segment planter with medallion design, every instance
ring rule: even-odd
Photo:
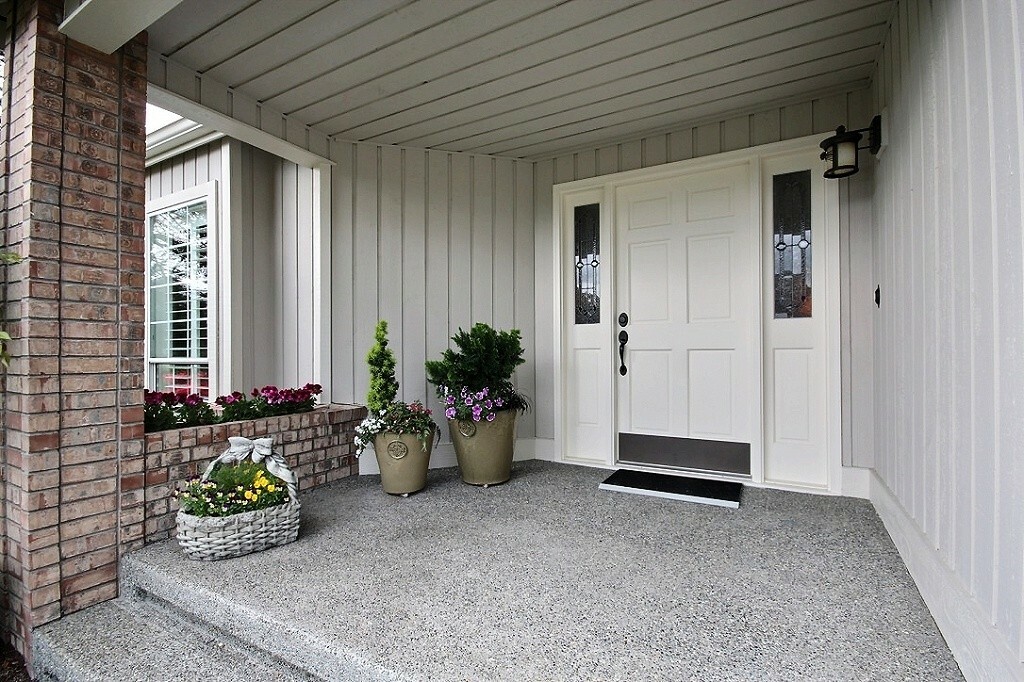
[[[510,479],[512,467],[515,423],[518,412],[514,410],[504,410],[496,413],[494,421],[449,420],[449,427],[463,481],[471,485],[486,486],[503,483]]]
[[[374,438],[374,448],[381,475],[382,487],[386,493],[403,496],[419,491],[425,487],[434,435],[424,442],[420,441],[416,434],[412,433],[399,434],[385,431]]]

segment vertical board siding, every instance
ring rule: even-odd
[[[230,230],[231,281],[220,283],[229,289],[230,303],[223,324],[231,324],[232,342],[230,365],[229,386],[217,387],[222,393],[267,384],[297,386],[313,379],[313,282],[312,277],[313,171],[240,142],[226,139],[181,154],[147,169],[147,199],[155,199],[214,180],[219,180],[220,206],[230,205],[230,215],[220,216],[220,230]],[[228,190],[232,192],[230,202],[225,201]]]
[[[743,115],[681,128],[671,132],[564,155],[536,162],[534,176],[536,277],[537,343],[543,358],[555,356],[552,322],[554,300],[551,292],[553,231],[551,201],[554,184],[672,162],[831,131],[841,123],[853,128],[866,126],[872,115],[870,106],[863,103],[872,97],[869,90],[856,90]],[[841,201],[841,211],[852,216],[845,223],[852,232],[848,245],[860,253],[870,248],[870,197],[860,191]],[[555,401],[552,368],[537,367],[537,438],[554,438],[554,414],[545,407]],[[844,463],[865,467],[873,466],[873,442],[858,438],[849,440],[851,450],[844,453]],[[843,400],[855,394],[863,406],[871,392],[871,374],[849,372],[851,385],[843,385]],[[863,433],[872,431],[873,413],[863,408],[857,410],[858,423],[852,427]],[[851,275],[856,285],[863,289],[869,280]],[[872,288],[859,295],[870,297]]]
[[[154,200],[203,184],[212,180],[224,180],[221,176],[222,160],[222,145],[219,141],[196,148],[147,168],[146,186],[147,192],[147,200]]]
[[[332,145],[332,240],[332,399],[363,403],[369,383],[365,360],[378,319],[388,320],[390,345],[399,362],[400,397],[407,401],[422,399],[439,415],[442,411],[425,377],[423,361],[439,357],[455,332],[482,321],[502,329],[519,328],[523,333],[527,362],[517,373],[518,387],[532,397],[537,353],[535,337],[532,163],[482,156],[334,141]],[[518,436],[533,437],[535,417],[530,412],[519,421]],[[447,442],[447,428],[441,432]]]
[[[1022,13],[1019,3],[900,0],[874,78],[875,102],[888,108],[887,149],[878,164],[875,177],[874,266],[883,294],[875,325],[875,451],[877,471],[949,571],[976,600],[992,630],[989,634],[1015,662],[1024,661],[1024,466],[1022,462],[1024,386],[1024,246],[1022,242],[1022,172],[1024,168],[1024,115],[1022,111]]]

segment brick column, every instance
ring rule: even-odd
[[[128,507],[141,492],[122,489],[121,480],[134,481],[143,469],[142,393],[144,362],[144,181],[146,70],[145,36],[136,39],[113,55],[105,55],[66,38],[56,30],[64,5],[60,0],[18,1],[13,34],[4,37],[8,63],[0,138],[0,158],[8,174],[4,230],[6,247],[26,259],[6,269],[6,327],[15,338],[4,392],[5,592],[4,626],[14,646],[26,654],[32,628],[116,595],[122,500]]]

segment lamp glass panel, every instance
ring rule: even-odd
[[[835,168],[842,168],[846,167],[856,169],[857,167],[857,146],[856,142],[840,142],[836,148],[836,159]]]

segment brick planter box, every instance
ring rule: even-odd
[[[298,478],[300,492],[358,473],[353,441],[354,429],[367,413],[362,406],[333,404],[305,413],[209,426],[191,427],[146,434],[144,445],[145,470],[141,472],[121,472],[121,554],[152,542],[167,539],[174,534],[178,505],[173,493],[184,481],[201,473],[209,463],[227,449],[229,436],[243,436],[248,438],[273,437],[275,449],[283,454]]]

